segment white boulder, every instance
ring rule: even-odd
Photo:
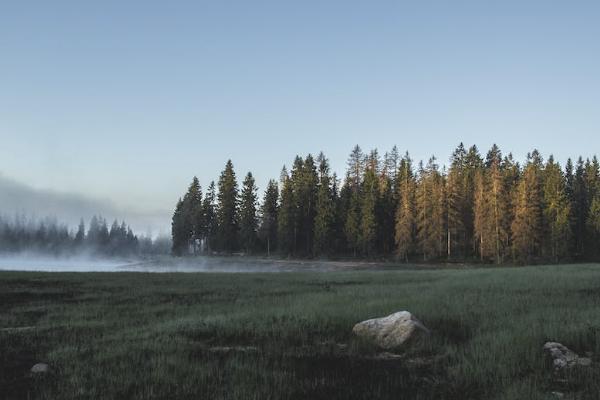
[[[430,331],[415,317],[409,311],[400,311],[385,317],[366,320],[356,324],[353,329],[353,333],[357,336],[368,340],[383,349],[389,350],[400,347],[408,341],[418,337],[429,335]]]

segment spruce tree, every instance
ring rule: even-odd
[[[425,260],[427,260],[440,257],[444,252],[446,243],[445,204],[445,183],[443,177],[440,173],[435,157],[431,157],[425,169],[421,163],[419,169],[419,179],[417,185],[416,195],[417,221],[417,239],[420,250]]]
[[[398,205],[397,188],[397,173],[399,158],[396,146],[390,152],[385,154],[383,167],[380,172],[378,179],[379,192],[376,205],[377,245],[377,250],[380,254],[385,255],[391,254],[394,250],[395,246],[395,222],[396,210]]]
[[[594,202],[600,195],[600,165],[595,155],[591,160],[586,160],[584,177],[587,209],[589,210],[586,216],[585,243],[585,249],[584,254],[587,259],[597,259],[600,254],[600,250],[598,248],[598,243],[600,239],[598,232],[594,227],[593,221],[597,217],[591,214],[594,209]]]
[[[588,191],[585,177],[586,173],[583,159],[579,156],[576,167],[573,188],[573,216],[575,257],[578,258],[584,258],[586,251],[586,234],[588,227],[588,213],[591,205],[588,202]]]
[[[218,231],[218,243],[221,250],[229,253],[237,250],[239,243],[238,203],[238,187],[232,161],[228,160],[224,169],[220,176],[218,184],[218,207],[217,211]]]
[[[281,173],[281,185],[282,189],[280,195],[280,204],[278,216],[278,250],[284,255],[288,256],[292,254],[294,250],[295,238],[295,225],[296,213],[292,183],[287,171],[284,167]]]
[[[412,162],[407,152],[400,164],[397,179],[397,188],[398,204],[395,222],[395,233],[396,253],[399,258],[408,261],[409,256],[415,251],[415,192],[416,184],[412,167]]]
[[[212,247],[217,241],[218,224],[217,219],[216,190],[214,181],[211,181],[203,201],[202,210],[202,217],[203,227],[202,231],[204,235],[205,245],[205,251],[210,254],[212,250]]]
[[[366,167],[362,185],[360,210],[360,222],[358,235],[360,248],[363,254],[367,256],[373,255],[375,244],[377,231],[376,208],[379,190],[378,186],[377,167],[374,158]]]
[[[188,245],[190,245],[195,255],[198,250],[198,243],[203,235],[202,231],[203,227],[202,216],[203,218],[202,207],[202,193],[198,178],[194,176],[188,190],[183,198],[183,225],[182,229],[186,231]]]
[[[487,190],[488,202],[491,214],[490,219],[492,225],[490,242],[494,242],[491,246],[496,264],[503,262],[509,242],[510,236],[510,216],[508,212],[510,205],[509,193],[506,189],[506,175],[500,149],[494,144],[492,148],[488,153],[486,160],[486,166],[489,176],[489,189]]]
[[[465,225],[465,217],[467,210],[465,195],[466,170],[466,151],[462,142],[452,154],[450,167],[448,171],[447,184],[447,211],[448,229],[447,233],[448,243],[447,242],[448,258],[454,258],[465,257],[468,248],[467,244],[467,237]]]
[[[79,223],[77,232],[74,239],[74,245],[78,248],[79,248],[84,245],[83,244],[85,240],[85,224],[83,218],[81,218]]]
[[[258,227],[257,206],[257,190],[254,178],[250,172],[248,172],[244,180],[241,193],[239,219],[241,245],[247,254],[251,253],[254,249],[256,244]]]
[[[512,237],[514,252],[518,260],[523,262],[532,260],[539,256],[542,245],[543,234],[542,223],[542,211],[541,174],[542,160],[536,149],[533,153],[528,155],[528,159],[518,186],[515,213],[515,218],[512,224]]]
[[[188,241],[188,231],[185,227],[185,220],[184,207],[182,199],[180,198],[177,203],[172,219],[171,229],[172,237],[172,254],[178,256],[184,255],[187,251]]]
[[[267,255],[270,256],[272,251],[277,249],[278,212],[278,204],[279,192],[276,180],[270,180],[265,191],[261,211],[261,219],[259,233],[260,238],[266,245]]]
[[[566,182],[559,164],[554,162],[554,158],[550,156],[544,169],[543,190],[544,212],[543,210],[545,234],[548,236],[545,242],[547,255],[555,262],[567,256],[571,234],[570,219],[571,207],[567,192]]]
[[[316,212],[314,226],[314,243],[313,247],[315,255],[324,255],[331,254],[334,246],[335,210],[335,202],[331,179],[329,172],[329,163],[323,153],[320,153],[317,159],[319,174],[319,179],[316,203]]]

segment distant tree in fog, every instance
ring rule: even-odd
[[[53,218],[46,218],[39,220],[29,219],[22,215],[17,215],[12,219],[0,217],[0,253],[15,253],[26,252],[35,254],[63,256],[75,255],[84,253],[100,256],[127,256],[140,254],[138,240],[136,236],[131,229],[125,222],[119,224],[115,221],[108,232],[104,218],[94,216],[91,221],[87,236],[85,234],[85,225],[82,218],[75,234],[71,233],[67,225],[59,222]]]

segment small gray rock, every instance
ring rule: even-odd
[[[31,372],[35,374],[44,373],[48,372],[49,367],[48,366],[47,364],[43,363],[37,363],[31,368]]]
[[[416,337],[429,335],[430,331],[416,318],[409,311],[400,311],[386,317],[367,320],[356,324],[353,329],[353,332],[356,336],[364,338],[372,342],[379,347],[383,349],[390,350],[400,347],[408,341]]]
[[[580,356],[560,343],[556,342],[546,342],[543,347],[552,360],[554,368],[558,371],[560,370],[567,369],[577,366],[590,366],[593,361],[589,358]]]

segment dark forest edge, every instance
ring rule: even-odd
[[[277,255],[298,258],[321,258],[356,257],[368,259],[394,259],[404,261],[449,262],[523,263],[578,261],[598,261],[600,256],[600,167],[596,156],[590,159],[567,160],[564,168],[550,156],[545,162],[537,149],[529,153],[523,165],[513,159],[512,153],[504,156],[495,144],[483,158],[475,145],[468,149],[461,143],[452,154],[448,168],[439,166],[435,157],[415,167],[408,153],[401,157],[395,147],[381,158],[375,149],[365,155],[357,144],[351,152],[343,181],[330,171],[328,160],[322,152],[315,158],[310,154],[304,158],[296,156],[290,172],[284,165],[279,181],[270,180],[260,203],[254,176],[248,171],[239,190],[232,162],[228,161],[216,184],[211,181],[205,195],[196,176],[184,196],[178,201],[172,220],[172,251],[173,255],[228,254],[232,253]]]
[[[47,217],[39,220],[18,214],[11,218],[0,216],[0,254],[26,254],[62,257],[76,256],[111,257],[125,257],[166,254],[170,251],[171,244],[169,238],[162,237],[152,238],[148,236],[137,237],[125,221],[119,223],[116,219],[109,228],[106,220],[100,216],[92,216],[87,232],[82,218],[76,231],[70,230],[67,224],[61,223],[55,218]]]

